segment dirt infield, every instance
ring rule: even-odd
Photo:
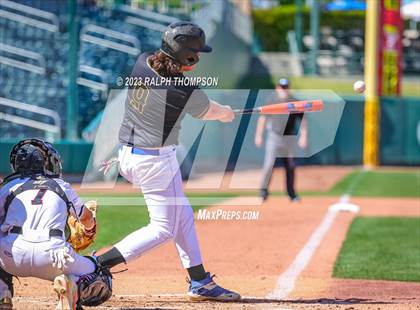
[[[202,248],[204,263],[207,269],[218,275],[217,282],[241,293],[244,297],[243,301],[236,303],[191,303],[184,296],[188,284],[184,280],[186,274],[182,269],[173,244],[169,243],[145,255],[127,266],[130,271],[114,275],[114,289],[115,297],[98,309],[354,309],[420,309],[420,283],[408,283],[385,281],[342,280],[331,277],[334,262],[351,221],[354,215],[349,213],[339,213],[306,267],[297,278],[291,294],[280,300],[266,297],[276,286],[278,278],[291,264],[321,222],[328,210],[328,206],[337,201],[337,198],[316,197],[306,198],[299,204],[291,204],[285,198],[273,197],[261,206],[253,207],[213,207],[228,210],[260,210],[259,220],[247,221],[197,221],[197,228]],[[21,285],[16,281],[16,309],[53,309],[55,300],[49,283],[33,279],[21,279]],[[353,201],[361,206],[361,214],[378,215],[420,216],[418,201],[414,199],[392,199],[358,198]]]
[[[350,172],[354,171],[354,167],[344,166],[328,166],[322,167],[323,173],[319,173],[319,166],[301,166],[296,171],[296,187],[301,191],[313,191],[320,192],[327,191]],[[232,188],[229,187],[229,183],[223,182],[221,186],[213,190],[212,185],[219,184],[220,173],[206,173],[197,175],[185,184],[187,190],[191,192],[197,191],[200,192],[206,191],[227,192],[231,192]],[[121,183],[114,184],[100,182],[93,183],[88,186],[82,186],[76,183],[73,186],[79,194],[99,193],[98,191],[109,194],[122,193],[138,193],[140,189],[134,188],[132,184],[119,182]],[[261,176],[261,169],[252,169],[248,170],[235,172],[235,174],[241,181],[242,188],[237,190],[256,190],[260,184],[259,179]],[[284,168],[277,168],[273,170],[273,175],[270,184],[270,190],[275,191],[285,191],[284,172]],[[224,174],[223,180],[228,180],[232,178],[232,173],[228,172]]]

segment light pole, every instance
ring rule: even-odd
[[[317,67],[317,62],[319,46],[319,40],[320,40],[319,36],[320,30],[319,32],[320,24],[320,0],[312,0],[312,3],[310,17],[310,28],[311,36],[313,40],[311,49],[310,54],[309,73],[315,76],[318,72]]]
[[[69,12],[68,15],[69,43],[69,51],[68,74],[67,100],[66,111],[67,122],[66,123],[66,139],[70,141],[76,141],[78,138],[78,100],[77,85],[78,63],[79,32],[78,29],[79,27],[77,19],[77,0],[69,0],[68,5]]]

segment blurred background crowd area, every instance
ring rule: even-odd
[[[307,55],[315,40],[319,42],[319,53],[317,63],[322,74],[336,74],[341,75],[362,74],[364,67],[364,39],[366,2],[361,0],[317,0],[320,4],[320,29],[314,36],[310,31],[310,17],[312,0],[254,0],[253,18],[255,34],[255,48],[261,52],[288,52],[293,53],[304,52],[301,56],[304,63],[304,73],[311,73]],[[404,26],[402,42],[404,55],[402,65],[405,75],[419,76],[420,72],[420,34],[419,30],[420,14],[420,0],[401,0],[401,13],[404,19]]]
[[[216,15],[220,13],[222,4],[209,1],[192,1],[90,0],[19,0],[15,1],[1,0],[0,5],[0,64],[1,68],[0,109],[3,120],[7,115],[8,121],[0,123],[1,139],[22,138],[28,136],[48,136],[53,139],[60,139],[66,135],[67,123],[77,119],[77,137],[81,135],[83,130],[104,108],[110,88],[116,85],[116,78],[127,76],[140,53],[156,50],[160,45],[162,32],[169,23],[182,19],[190,20],[208,11],[212,12],[211,16],[207,14],[207,20],[201,19],[200,24],[207,23],[207,30],[212,22],[219,22]],[[71,92],[69,85],[72,68],[76,63],[77,87],[77,100],[70,98]],[[68,116],[67,105],[77,105],[77,112]],[[73,62],[69,59],[76,49],[77,60]],[[70,6],[77,7],[72,18]],[[76,33],[77,39],[72,41],[72,29]],[[208,29],[210,37],[214,31]]]
[[[109,95],[111,89],[118,88],[117,79],[128,75],[140,53],[158,49],[162,32],[171,22],[182,19],[197,22],[205,30],[214,52],[200,61],[196,75],[220,76],[219,88],[272,88],[279,77],[288,76],[295,88],[328,88],[342,95],[351,94],[354,79],[362,77],[364,69],[365,0],[320,0],[315,7],[313,0],[86,0],[0,0],[0,145],[26,137],[40,137],[55,141],[69,141],[85,145],[80,152],[88,154],[107,101],[112,100]],[[404,73],[403,96],[419,96],[420,53],[419,12],[410,8],[414,5],[420,5],[420,0],[401,0],[404,19],[403,44],[404,49],[403,66]],[[315,29],[310,16],[314,7],[320,10],[318,25]],[[359,162],[362,141],[355,143],[358,154],[348,162]],[[338,154],[334,153],[323,162],[334,161]],[[363,110],[361,105],[354,105],[358,116]],[[86,161],[82,160],[79,168],[73,170],[81,171]],[[313,55],[315,42],[318,49]],[[0,167],[0,171],[7,169],[5,165]]]

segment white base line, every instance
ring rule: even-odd
[[[163,297],[176,297],[174,298],[183,297],[188,298],[188,295],[185,293],[163,293],[161,294],[117,294],[113,295],[113,297],[120,298],[135,298],[156,297],[158,298]],[[55,301],[56,300],[55,296],[47,297],[32,297],[16,296],[12,298],[14,299],[13,300],[21,301],[36,302],[44,301],[46,302],[54,300]],[[242,299],[246,299],[265,300],[266,298],[259,296],[242,296]]]
[[[187,294],[185,293],[165,293],[161,294],[127,294],[113,295],[117,298],[148,298],[146,297],[163,298],[167,297],[170,298],[184,298],[188,299],[189,298]],[[261,296],[242,296],[241,299],[246,301],[249,300],[259,300],[263,301],[267,299],[266,298]]]
[[[285,272],[280,275],[277,282],[276,287],[272,292],[267,295],[267,298],[278,299],[282,299],[288,296],[293,291],[297,277],[298,277],[308,264],[325,235],[331,226],[338,212],[338,211],[329,209],[320,224],[312,234],[309,240],[298,254],[293,262]]]
[[[267,298],[278,299],[285,299],[294,289],[296,280],[298,277],[308,264],[317,249],[336,218],[338,212],[345,211],[355,213],[359,212],[359,206],[356,205],[349,202],[350,198],[350,195],[356,186],[365,175],[367,170],[362,170],[362,172],[354,179],[348,187],[345,194],[340,197],[339,202],[330,206],[322,221],[313,233],[308,241],[298,254],[293,262],[285,272],[281,274],[277,281],[275,289],[267,295]]]

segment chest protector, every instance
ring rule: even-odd
[[[10,193],[6,198],[4,207],[5,211],[5,217],[6,217],[10,205],[15,198],[20,194],[28,190],[51,191],[55,193],[65,202],[67,209],[67,219],[70,214],[70,209],[74,207],[61,187],[54,179],[43,176],[38,176],[28,180]],[[70,230],[68,226],[68,221],[66,220],[65,232],[66,240],[70,237]],[[34,204],[40,204],[42,203],[41,199],[35,197]],[[39,201],[35,200],[39,199]]]

